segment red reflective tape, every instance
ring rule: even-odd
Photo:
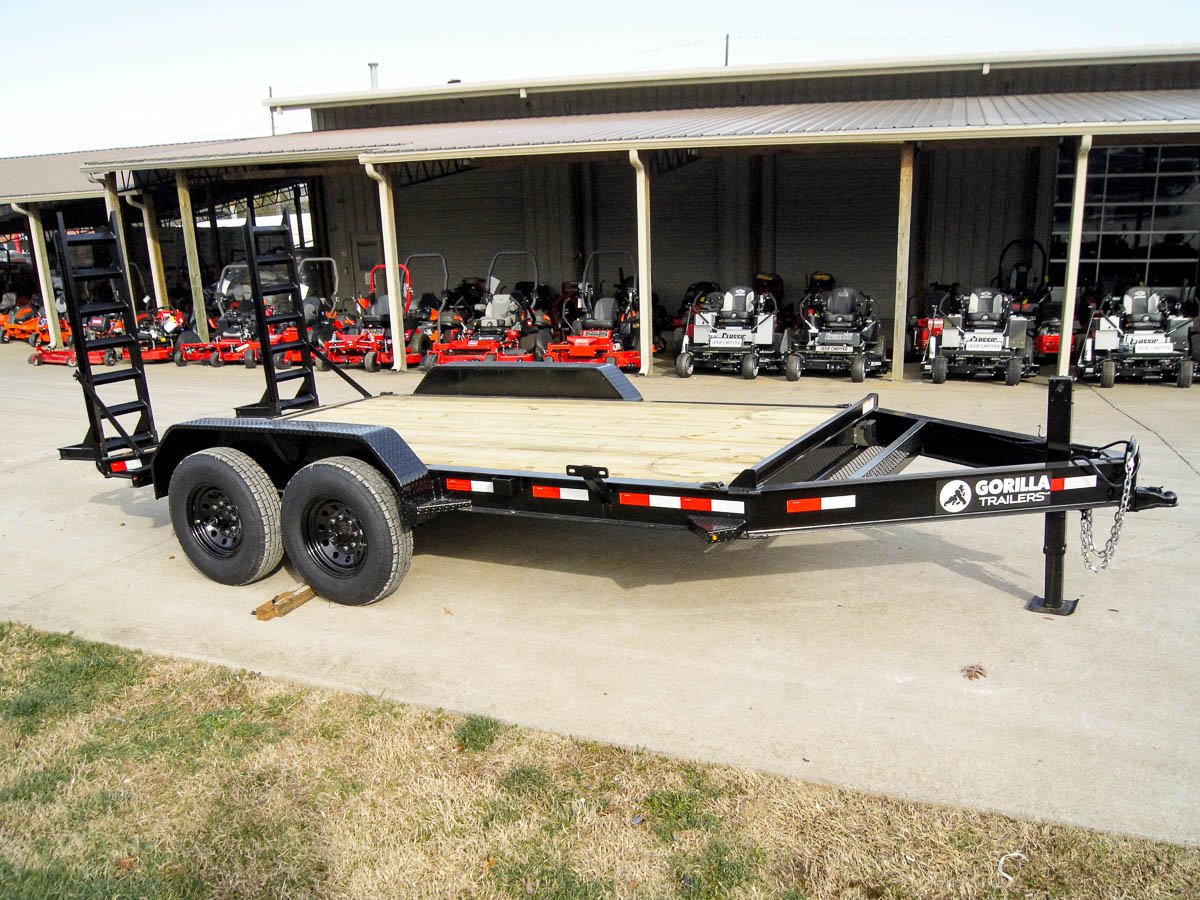
[[[821,498],[805,498],[801,499],[792,499],[787,501],[787,513],[793,513],[812,512],[821,510]]]
[[[1051,481],[1051,491],[1060,491],[1065,489],[1065,478],[1053,478]]]
[[[446,478],[446,485],[447,489],[453,491],[468,492],[472,492],[472,482],[468,479]]]
[[[650,494],[628,493],[623,492],[619,494],[619,500],[622,505],[643,506],[647,507],[650,506]]]
[[[712,512],[712,502],[709,498],[687,497],[680,497],[681,508],[685,510],[699,511],[708,512]]]
[[[112,472],[125,472],[128,468],[128,463],[125,461],[119,461],[112,463],[111,468]]]
[[[534,484],[532,488],[532,494],[534,498],[551,499],[560,499],[560,490],[558,487],[545,485],[538,485]]]

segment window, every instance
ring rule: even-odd
[[[1090,151],[1083,224],[1079,278],[1081,286],[1096,287],[1104,293],[1142,284],[1150,287],[1175,289],[1185,295],[1195,291],[1200,257],[1200,146],[1103,147]],[[1060,148],[1052,232],[1050,276],[1053,285],[1061,287],[1065,280],[1071,201],[1074,183],[1074,155]]]

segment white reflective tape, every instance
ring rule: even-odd
[[[1092,475],[1088,476],[1082,476],[1068,477],[1063,479],[1063,489],[1066,490],[1090,488],[1096,487],[1097,483],[1097,476]]]
[[[839,496],[825,497],[821,498],[821,507],[822,511],[836,509],[847,509],[856,507],[856,495],[843,495]]]
[[[570,488],[559,488],[559,500],[583,501],[587,502],[590,498],[588,490],[584,489]]]
[[[649,505],[652,507],[674,509],[680,509],[682,505],[680,496],[649,495]]]
[[[711,501],[711,508],[713,512],[744,514],[745,504],[741,501],[736,501],[715,499]]]
[[[491,481],[484,481],[470,480],[471,488],[472,492],[494,493],[493,485]]]

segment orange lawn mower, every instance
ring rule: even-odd
[[[426,371],[437,365],[465,362],[535,362],[539,328],[533,309],[539,283],[536,257],[525,251],[501,251],[493,256],[486,280],[482,284],[476,279],[464,279],[458,290],[448,295],[439,312],[438,322],[441,329],[441,337],[424,356],[421,365]],[[533,282],[522,282],[509,293],[502,293],[503,286],[494,274],[501,259],[516,257],[528,259],[533,269]]]
[[[579,293],[565,301],[562,312],[566,333],[563,341],[549,344],[543,357],[548,361],[567,363],[612,364],[624,369],[640,369],[638,297],[636,282],[633,276],[626,278],[623,268],[618,270],[619,279],[610,296],[604,296],[603,280],[597,285],[589,281],[589,274],[594,276],[598,270],[597,260],[604,256],[618,256],[628,261],[632,270],[634,263],[632,253],[619,251],[596,251],[589,255],[579,285]]]

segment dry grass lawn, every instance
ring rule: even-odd
[[[714,897],[1197,896],[1200,892],[1200,851],[1062,826],[1022,822],[1005,816],[902,802],[725,767],[702,765],[349,694],[305,689],[245,672],[151,656],[0,624],[0,897],[405,897],[409,896]],[[996,872],[999,857],[1014,850],[1028,857],[1008,862],[1009,883]]]

